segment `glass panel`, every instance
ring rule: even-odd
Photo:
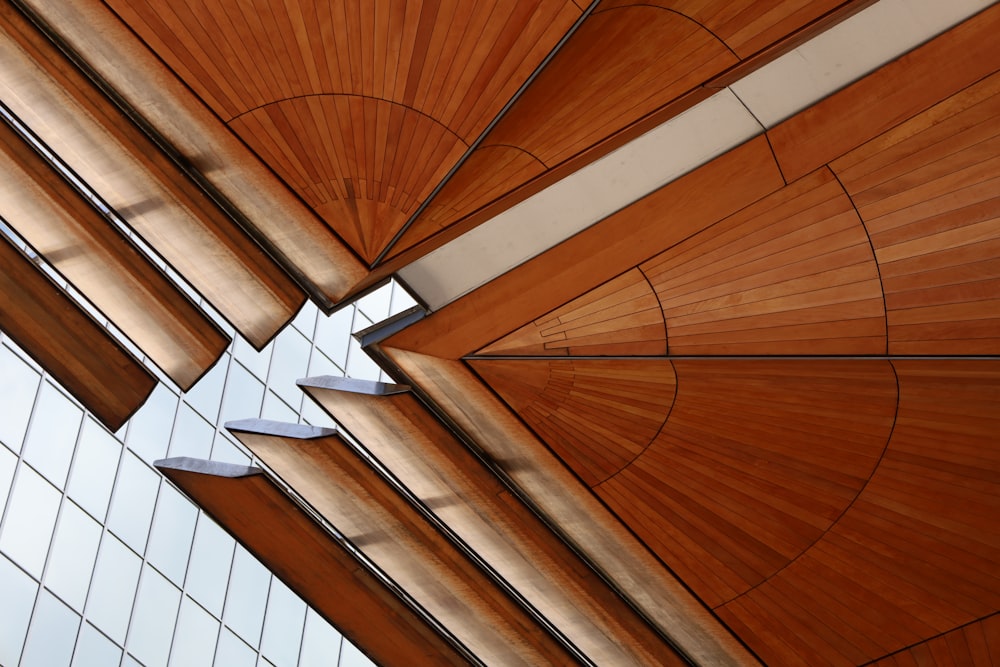
[[[20,452],[40,379],[40,374],[31,369],[26,363],[6,347],[0,346],[0,375],[3,379],[0,383],[0,441],[16,453]]]
[[[186,403],[181,403],[171,439],[169,451],[169,457],[185,456],[202,459],[208,459],[215,432],[215,428]]]
[[[338,667],[377,667],[373,662],[351,643],[345,640],[343,643]]]
[[[71,659],[80,622],[80,617],[68,607],[44,589],[40,594],[33,616],[20,667],[52,667],[58,665],[68,665]]]
[[[233,363],[230,369],[219,423],[223,424],[229,421],[248,418],[257,418],[260,413],[264,390],[264,385],[238,363]]]
[[[257,377],[262,380],[266,380],[269,365],[273,348],[273,342],[269,343],[262,351],[258,352],[242,337],[237,337],[234,341],[234,357]]]
[[[226,628],[222,628],[219,640],[215,663],[218,667],[255,667],[257,656],[254,650]]]
[[[101,537],[101,526],[73,503],[67,499],[63,504],[49,559],[49,563],[45,578],[45,585],[66,602],[79,611],[83,610]]]
[[[313,352],[310,359],[310,363],[307,375],[311,377],[316,376],[330,375],[335,376],[343,376],[343,370],[338,367],[332,360],[316,348]]]
[[[144,553],[160,480],[160,476],[130,452],[126,451],[123,459],[107,524],[110,529],[138,553]]]
[[[349,350],[346,370],[348,377],[375,381],[379,380],[381,369],[363,350],[357,340],[352,338],[349,345]]]
[[[186,401],[210,422],[214,423],[218,415],[230,359],[230,354],[224,354],[209,371],[184,396]]]
[[[320,315],[317,322],[317,334],[315,338],[315,342],[318,348],[339,366],[343,368],[346,360],[348,343],[350,337],[353,320],[354,306],[347,306],[340,309],[329,316]]]
[[[395,315],[418,304],[403,287],[396,282],[392,282],[392,296],[390,310],[390,315]]]
[[[167,447],[178,403],[177,396],[162,384],[158,384],[149,398],[131,419],[127,435],[127,442],[130,448],[145,460],[150,462],[163,457],[167,451]]]
[[[169,664],[173,667],[212,667],[220,623],[190,598],[185,596],[182,601]]]
[[[65,483],[82,418],[83,412],[58,390],[46,381],[40,390],[35,409],[35,417],[31,423],[25,443],[24,459],[56,486],[62,489]]]
[[[116,642],[124,644],[124,642],[140,572],[141,560],[122,543],[110,534],[105,534],[101,545],[87,606],[86,617]]]
[[[131,622],[127,650],[148,667],[166,667],[181,595],[181,591],[148,565],[143,568],[142,578]]]
[[[261,652],[277,667],[294,667],[298,661],[299,648],[302,636],[306,604],[277,578],[273,578],[267,604],[267,610],[261,643]]]
[[[301,416],[304,422],[314,426],[329,427],[335,427],[335,422],[327,413],[312,400],[307,399],[303,403]]]
[[[2,516],[12,484],[17,457],[5,448],[0,447],[0,516]]]
[[[224,622],[246,641],[256,648],[259,644],[270,579],[270,574],[260,563],[241,546],[237,544],[223,618]]]
[[[297,407],[301,404],[302,393],[296,384],[296,380],[307,375],[311,345],[308,340],[300,335],[294,330],[287,329],[275,340],[275,350],[270,369],[268,381],[269,387],[291,406]]]
[[[170,485],[164,484],[160,491],[147,551],[147,560],[179,586],[183,584],[188,559],[191,549],[198,512],[197,508]]]
[[[204,514],[199,514],[185,588],[188,593],[215,615],[221,617],[232,562],[235,543],[217,524]]]
[[[76,647],[73,663],[73,667],[105,667],[119,664],[121,658],[122,650],[110,640],[85,622]]]
[[[22,464],[15,480],[5,523],[0,538],[0,549],[36,578],[40,579],[58,511],[61,493],[29,467]]]
[[[358,309],[366,315],[372,322],[379,322],[387,318],[389,314],[391,297],[392,297],[392,288],[391,284],[387,284],[382,287],[368,294],[357,302]]]
[[[67,489],[69,496],[100,521],[104,521],[114,483],[122,447],[118,440],[88,416],[85,420]]]
[[[292,322],[292,325],[299,331],[310,338],[313,336],[318,309],[311,301],[306,301]]]
[[[231,440],[221,432],[217,432],[213,446],[211,460],[250,466],[251,458],[241,447]]]
[[[294,423],[298,422],[298,413],[291,407],[290,407],[272,391],[268,390],[265,395],[263,406],[261,413],[261,418],[264,419]],[[301,402],[301,395],[299,399]]]
[[[28,576],[7,559],[0,556],[0,589],[3,593],[3,602],[0,606],[0,665],[17,665],[27,630],[38,585]]]
[[[306,618],[299,667],[330,667],[336,664],[336,659],[339,654],[342,637],[336,629],[311,609],[308,608]]]

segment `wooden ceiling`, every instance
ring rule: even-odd
[[[993,664],[999,659],[1000,559],[1000,168],[1000,47],[988,36],[1000,29],[1000,7],[993,6],[974,18],[460,299],[372,347],[494,458],[518,462],[507,473],[542,504],[550,493],[519,468],[544,469],[546,457],[557,458],[765,663],[779,665]],[[495,413],[498,395],[526,430]]]

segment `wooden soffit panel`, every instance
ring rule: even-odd
[[[305,296],[286,273],[209,198],[179,168],[10,3],[0,4],[0,98],[21,120],[148,243],[256,347],[261,349],[303,304]]]
[[[101,0],[81,0],[69,3],[54,3],[41,0],[19,0],[52,34],[85,62],[87,67],[146,123],[146,128],[161,136],[180,156],[188,171],[237,215],[241,224],[279,260],[283,268],[297,278],[316,303],[328,311],[365,277],[365,267],[334,233],[197,97]]]
[[[36,360],[111,431],[117,431],[142,404],[157,384],[156,378],[148,371],[58,287],[4,235],[0,233],[0,327]]]
[[[320,526],[315,519],[298,505],[260,468],[182,458],[156,461],[156,467],[313,608],[377,663],[389,667],[452,665],[469,665],[469,657],[442,635],[430,620],[397,592],[387,580],[370,571],[351,549]]]
[[[5,122],[0,121],[0,153],[6,157],[0,182],[0,214],[34,249],[107,317],[183,390],[189,389],[226,349],[230,339],[168,279]]]
[[[405,386],[329,377],[301,379],[298,384],[429,508],[532,606],[595,664],[634,665],[685,665],[684,659],[521,502],[502,483],[499,478],[432,415]]]
[[[211,3],[183,2],[169,7],[140,0],[114,0],[107,3],[172,70],[367,261],[372,261],[570,28],[582,11],[569,0],[485,3],[464,0],[455,3],[417,2],[379,4],[357,0],[339,3],[275,2],[252,6],[236,1]]]
[[[373,468],[372,464],[333,431],[318,433],[310,427],[249,420],[227,424],[232,433],[326,520],[454,636],[485,664],[523,665],[536,664],[570,665],[578,663],[573,654],[511,596],[506,590],[437,527],[404,494]]]

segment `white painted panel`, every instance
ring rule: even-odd
[[[989,0],[881,0],[733,84],[731,88],[765,126],[769,128],[925,42],[993,3]]]
[[[401,270],[400,275],[432,309],[436,309],[542,252],[745,141],[761,133],[763,129],[729,90],[722,91],[540,192]]]

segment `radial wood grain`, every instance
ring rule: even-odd
[[[896,383],[887,361],[781,360],[674,360],[678,392],[669,417],[660,434],[633,463],[594,490],[709,606],[716,606],[756,586],[795,559],[828,529],[863,487],[887,444],[896,406]]]
[[[996,567],[1000,554],[995,520],[1000,516],[1000,450],[996,445],[1000,427],[1000,362],[993,360],[894,360],[900,391],[898,415],[888,447],[873,476],[846,513],[804,554],[758,587],[716,610],[767,663],[794,665],[863,664],[995,613],[1000,607],[1000,579]]]
[[[486,137],[478,151],[484,152],[499,147],[512,147],[530,156],[548,170],[656,110],[737,62],[736,57],[708,31],[684,15],[648,3],[605,8],[601,5],[590,15]],[[466,162],[403,236],[394,251],[408,248],[494,199],[500,193],[507,193],[541,171],[523,160],[489,161],[479,158]],[[469,185],[485,172],[488,186],[470,194]]]
[[[565,305],[527,324],[481,350],[478,354],[521,355],[661,355],[667,352],[667,344],[663,318],[659,303],[650,285],[640,271],[634,269],[613,279]]]
[[[948,31],[771,129],[767,134],[785,178],[793,181],[842,155],[994,72],[1000,65],[1000,40],[993,39],[1000,30],[1000,4],[996,4]]]
[[[873,667],[919,667],[923,666],[944,667],[992,667],[1000,662],[1000,613],[995,613],[983,619],[969,624],[887,656],[872,663]]]
[[[673,247],[640,267],[654,288],[662,306],[672,354],[876,354],[885,351],[885,319],[878,270],[865,230],[849,199],[828,169],[808,176]]]
[[[631,360],[575,359],[492,360],[479,358],[469,362],[476,371],[560,458],[589,486],[593,487],[621,470],[643,452],[660,430],[673,403],[676,383],[672,366],[667,359]]]
[[[871,236],[884,285],[888,324],[889,352],[897,354],[995,354],[1000,352],[1000,74],[995,74],[838,159],[831,165],[851,196]]]
[[[249,146],[260,153],[359,254],[370,261],[464,151],[472,143],[580,15],[580,9],[568,0],[541,0],[480,3],[472,0],[381,3],[353,0],[331,3],[301,1],[244,3],[233,0],[206,4],[187,0],[169,5],[141,0],[110,0],[109,4],[170,67],[225,121]],[[339,204],[320,207],[325,197]]]

